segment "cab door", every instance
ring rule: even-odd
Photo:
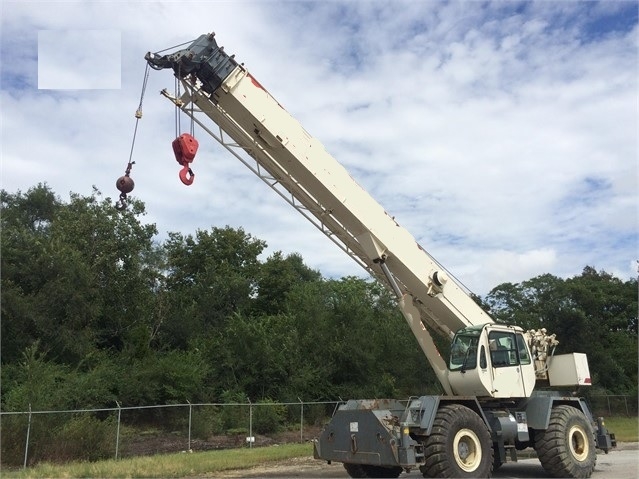
[[[525,397],[529,396],[534,386],[534,371],[523,335],[511,331],[491,330],[488,335],[491,368],[493,377],[493,397]],[[532,371],[532,384],[529,377]]]

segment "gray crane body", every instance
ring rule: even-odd
[[[341,405],[314,444],[315,458],[342,463],[351,477],[394,477],[418,467],[425,477],[489,477],[502,463],[517,459],[517,451],[533,447],[546,471],[556,477],[590,477],[596,462],[596,447],[607,452],[617,444],[600,417],[595,421],[585,401],[570,392],[591,382],[585,353],[553,354],[558,341],[543,329],[526,331],[519,327],[495,323],[474,301],[467,291],[417,243],[412,235],[395,221],[301,125],[297,122],[243,66],[217,44],[213,34],[202,35],[188,47],[166,55],[148,53],[145,58],[152,69],[170,68],[185,90],[182,95],[163,94],[369,273],[395,293],[398,306],[443,389],[444,395],[415,397],[407,400],[351,400]],[[437,334],[451,340],[451,355],[446,361],[439,353],[430,334]]]

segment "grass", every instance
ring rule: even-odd
[[[186,453],[179,453],[93,462],[73,462],[62,465],[42,463],[25,470],[13,471],[9,473],[3,472],[2,476],[19,479],[38,478],[76,478],[80,477],[101,478],[170,478],[194,476],[204,476],[215,477],[215,473],[226,470],[248,468],[265,464],[265,463],[303,456],[312,455],[312,446],[307,443],[253,448]]]
[[[637,417],[628,417],[616,416],[614,417],[605,418],[605,425],[611,433],[614,433],[617,441],[622,442],[639,442],[639,421]]]

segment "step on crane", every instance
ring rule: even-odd
[[[468,291],[371,197],[304,127],[286,111],[246,67],[224,51],[212,33],[202,35],[185,48],[164,54],[147,52],[145,59],[154,70],[170,69],[184,90],[178,96],[163,90],[164,95],[362,267],[391,290],[397,298],[397,304],[445,393],[404,399],[350,400],[341,405],[314,444],[314,458],[343,464],[350,477],[397,477],[403,472],[418,468],[425,477],[488,477],[505,462],[517,460],[517,451],[533,447],[545,471],[556,477],[589,477],[595,468],[597,447],[606,453],[617,444],[601,418],[594,418],[585,400],[566,391],[591,384],[587,358],[584,353],[554,354],[558,340],[544,329],[525,331],[518,326],[498,324],[474,302]],[[452,341],[450,357],[443,359],[432,338],[434,333]]]

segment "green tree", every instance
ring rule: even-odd
[[[214,365],[205,358],[204,352],[196,348],[187,351],[175,350],[151,352],[142,357],[129,359],[121,362],[121,373],[117,379],[116,390],[117,397],[120,402],[129,406],[180,403],[188,401],[194,402],[206,400],[207,386],[205,381]]]
[[[637,307],[637,279],[624,281],[604,271],[597,272],[593,267],[585,267],[581,275],[566,280],[566,284],[573,308],[573,322],[566,321],[558,325],[558,331],[564,337],[569,350],[578,351],[586,345],[590,364],[598,384],[611,391],[619,393],[636,392],[637,384],[637,333],[636,329]]]
[[[260,264],[258,258],[266,246],[264,241],[254,238],[240,229],[214,227],[209,231],[198,230],[195,236],[170,233],[169,238],[163,245],[166,256],[166,272],[164,286],[166,293],[163,297],[166,320],[162,327],[163,342],[170,347],[187,348],[190,341],[198,337],[205,337],[210,331],[223,326],[227,318],[234,313],[249,311],[257,291],[257,280]]]
[[[120,212],[114,208],[111,199],[101,199],[101,194],[96,189],[91,196],[83,197],[72,193],[68,204],[62,203],[45,185],[39,185],[24,194],[2,192],[3,213],[2,222],[2,314],[2,362],[11,362],[19,352],[38,339],[58,361],[75,365],[97,348],[122,348],[127,334],[135,325],[149,320],[148,307],[153,304],[145,258],[152,250],[152,237],[156,232],[155,225],[142,225],[137,217],[145,213],[141,202],[133,202],[128,211]]]
[[[60,308],[56,315],[62,321],[74,321],[69,326],[76,331],[83,331],[88,324],[93,332],[97,346],[121,350],[130,338],[130,333],[141,324],[145,329],[152,320],[150,309],[153,302],[150,286],[156,274],[148,259],[154,255],[153,237],[157,232],[155,225],[143,225],[138,217],[146,214],[142,202],[130,202],[128,210],[120,211],[115,209],[110,198],[102,199],[97,189],[91,197],[82,197],[72,193],[69,205],[62,209],[52,226],[51,237],[52,255],[58,255],[61,262],[67,259],[65,265],[72,265],[75,270],[65,271],[49,282],[48,287],[55,291],[47,296],[52,300],[47,306],[50,312]],[[66,300],[61,297],[75,290],[80,291]]]
[[[209,380],[216,385],[216,396],[221,396],[224,391],[241,391],[253,401],[271,398],[283,398],[291,383],[296,383],[297,369],[303,361],[300,351],[298,337],[293,318],[286,315],[252,316],[236,313],[231,316],[224,327],[209,344],[208,353],[209,362],[217,366]]]
[[[42,275],[42,264],[48,241],[50,226],[56,213],[61,206],[61,202],[46,184],[40,184],[30,189],[25,195],[19,191],[12,195],[4,190],[0,191],[2,214],[0,218],[0,240],[2,247],[0,258],[0,268],[2,272],[0,279],[2,293],[0,299],[2,322],[0,320],[2,361],[4,364],[19,361],[21,353],[36,339],[37,325],[43,321],[42,314],[35,303],[34,298],[46,282],[47,276]]]
[[[389,292],[376,282],[351,277],[302,284],[292,290],[287,299],[289,314],[294,318],[303,358],[298,374],[305,379],[296,394],[319,399],[366,397],[391,397],[422,393],[437,387],[431,370]]]
[[[46,185],[38,185],[25,193],[2,193],[2,344],[3,384],[2,400],[15,407],[26,408],[30,402],[35,409],[37,401],[52,400],[50,408],[97,407],[113,404],[119,381],[120,354],[135,356],[148,353],[155,317],[154,289],[158,279],[157,251],[152,242],[156,226],[142,224],[138,218],[145,213],[142,202],[132,201],[127,211],[117,211],[109,198],[103,199],[97,190],[85,197],[71,193],[69,203],[61,202]],[[52,389],[39,399],[26,375],[20,371],[39,371],[43,378],[36,382]],[[36,350],[42,357],[30,354],[29,369],[24,364],[24,354]],[[52,390],[64,392],[64,397],[53,394]]]
[[[270,256],[260,266],[257,282],[257,295],[254,309],[259,314],[277,314],[283,311],[287,294],[299,283],[317,281],[321,280],[321,274],[305,265],[302,256],[296,253],[284,257],[281,251],[277,251]]]
[[[581,275],[564,280],[547,274],[516,284],[502,284],[491,291],[485,301],[491,313],[498,321],[521,326],[526,329],[546,328],[550,333],[555,333],[560,342],[557,353],[585,352],[588,356],[591,373],[596,384],[610,391],[618,393],[636,392],[637,376],[637,283],[635,279],[624,281],[603,271],[597,272],[593,267],[585,267]]]
[[[494,288],[485,298],[484,303],[490,313],[497,322],[518,325],[525,329],[536,329],[544,327],[551,331],[559,313],[569,307],[569,300],[566,294],[563,280],[548,273],[517,284],[505,283]]]

